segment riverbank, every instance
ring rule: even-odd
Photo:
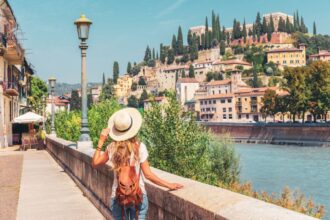
[[[276,124],[254,123],[223,123],[205,122],[201,122],[201,126],[202,125],[210,129],[214,134],[218,135],[225,134],[229,134],[233,141],[237,143],[247,143],[268,144],[287,145],[310,146],[315,146],[330,147],[330,125],[326,124]]]
[[[312,197],[315,205],[321,204],[325,206],[326,215],[321,219],[330,220],[330,216],[329,212],[330,208],[330,191],[328,186],[330,185],[330,175],[329,171],[330,167],[330,148],[322,148],[310,146],[303,147],[291,146],[282,146],[262,144],[235,144],[235,150],[240,156],[241,171],[240,176],[242,182],[248,181],[252,183],[254,190],[261,192],[265,191],[269,194],[274,193],[279,196],[286,186],[293,191],[298,189],[305,194],[307,200]]]

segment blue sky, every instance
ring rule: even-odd
[[[119,62],[121,74],[125,71],[128,61],[139,61],[143,59],[144,52],[147,45],[154,47],[158,50],[160,42],[170,43],[173,33],[177,33],[178,25],[182,26],[185,40],[188,27],[204,24],[205,16],[210,17],[212,10],[220,14],[221,24],[227,27],[231,26],[234,18],[242,20],[246,17],[247,22],[252,22],[258,10],[262,14],[279,11],[291,14],[297,9],[304,16],[305,22],[311,31],[313,21],[317,22],[318,33],[330,34],[330,27],[327,22],[330,18],[330,2],[326,0],[239,0],[234,1],[224,0],[129,0],[27,0],[9,0],[24,35],[18,35],[27,51],[28,60],[35,66],[38,76],[45,80],[54,75],[59,82],[80,83],[80,52],[78,46],[79,42],[73,22],[83,13],[95,22],[91,28],[87,58],[88,82],[101,82],[103,71],[107,77],[112,77],[112,65],[115,60]]]

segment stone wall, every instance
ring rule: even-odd
[[[261,219],[266,220],[274,219],[289,220],[294,219],[296,220],[315,219],[310,217],[270,204],[239,194],[226,190],[181,177],[156,169],[152,168],[152,171],[160,177],[172,182],[182,183],[185,188],[175,191],[170,191],[146,181],[146,188],[149,200],[148,220],[161,220],[166,219],[170,220],[189,219],[223,220],[228,219],[242,220],[251,219]],[[107,219],[112,219],[111,214],[108,208],[111,191],[111,187],[113,180],[113,173],[108,165],[95,169],[91,167],[91,158],[94,152],[94,149],[80,150],[76,149],[76,144],[65,140],[53,137],[47,137],[47,150],[72,178],[90,200],[100,211]]]
[[[319,146],[330,146],[330,125],[324,124],[312,124],[308,125],[302,124],[270,124],[258,123],[254,124],[248,123],[217,123],[205,122],[207,123],[200,123],[210,129],[213,133],[221,135],[221,134],[228,133],[236,142],[249,143],[258,143],[281,144],[287,144]]]

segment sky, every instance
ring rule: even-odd
[[[113,62],[118,61],[120,65],[120,73],[124,74],[128,61],[137,62],[142,61],[147,44],[158,51],[160,43],[170,44],[173,34],[177,34],[178,26],[182,26],[185,41],[189,27],[204,24],[206,15],[210,20],[212,10],[220,15],[221,26],[231,27],[234,18],[241,20],[246,19],[247,23],[252,23],[258,11],[262,14],[273,12],[284,12],[292,15],[294,11],[299,10],[299,14],[303,16],[306,24],[311,32],[313,22],[316,21],[318,33],[325,34],[330,34],[330,27],[327,23],[330,19],[330,0],[238,0],[234,1],[222,0],[109,0],[8,0],[15,14],[17,20],[22,31],[17,34],[25,49],[28,61],[32,63],[36,71],[36,75],[45,80],[52,76],[56,77],[58,82],[75,83],[80,83],[81,78],[79,41],[77,36],[76,29],[73,23],[82,13],[93,21],[88,42],[89,46],[87,53],[87,78],[89,82],[101,82],[103,72],[107,77],[112,77]]]

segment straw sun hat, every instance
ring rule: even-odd
[[[123,109],[118,111],[113,114],[109,119],[108,123],[108,127],[110,130],[109,135],[113,141],[123,141],[127,140],[136,136],[140,129],[142,124],[142,117],[140,113],[137,109],[133,108],[125,108]]]

